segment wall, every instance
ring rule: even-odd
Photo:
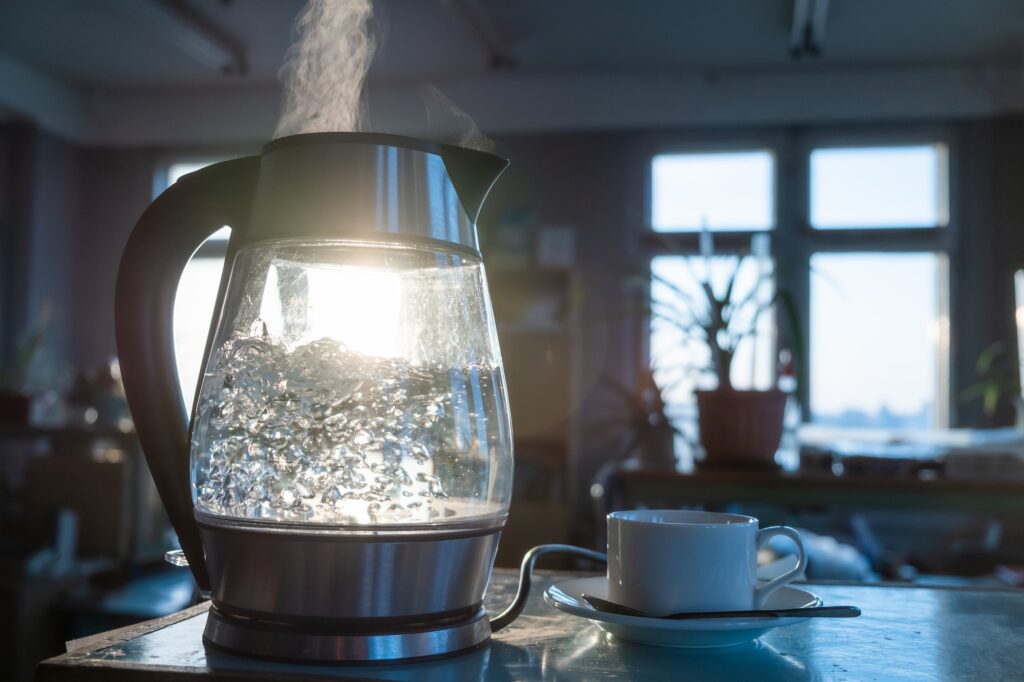
[[[0,224],[3,228],[0,270],[3,274],[2,317],[5,345],[0,350],[6,358],[10,353],[15,339],[35,322],[46,308],[51,318],[34,367],[35,381],[44,384],[66,382],[72,369],[104,363],[116,353],[113,332],[113,292],[120,252],[134,223],[151,199],[154,154],[146,150],[108,150],[83,148],[21,124],[0,130],[0,165],[11,169],[0,175]]]
[[[33,328],[45,318],[49,320],[32,369],[35,384],[44,385],[59,380],[72,357],[73,338],[76,326],[72,292],[74,284],[75,252],[80,230],[80,153],[76,147],[25,125],[5,125],[1,133],[5,171],[0,176],[4,186],[2,203],[3,251],[3,287],[2,303],[4,339],[3,352],[5,359],[13,353],[26,331]]]
[[[159,160],[175,156],[174,150],[81,148],[26,128],[0,128],[0,224],[3,228],[0,280],[5,287],[1,322],[5,343],[44,299],[54,302],[52,352],[75,366],[98,364],[116,353],[113,330],[113,292],[120,252],[132,227],[151,199],[153,175]],[[623,313],[631,305],[619,282],[621,275],[644,264],[639,235],[643,229],[645,160],[651,136],[626,132],[535,135],[502,138],[497,151],[513,161],[488,200],[479,224],[483,233],[494,229],[507,211],[525,207],[536,211],[538,223],[575,227],[583,298],[577,401],[567,409],[579,417],[581,456],[571,488],[578,492],[577,511],[584,512],[586,487],[600,463],[619,454],[615,445],[600,438],[596,427],[610,405],[602,377],[609,375],[629,386],[633,370],[645,360],[644,322]],[[961,226],[951,253],[959,277],[953,288],[953,394],[975,381],[974,363],[980,350],[998,338],[1014,345],[1012,271],[1024,265],[1024,195],[1018,190],[1024,181],[1024,116],[954,123],[960,153],[954,171]],[[959,405],[958,425],[986,424],[976,405]],[[770,128],[758,133],[776,134],[783,129]],[[691,138],[701,130],[683,131]],[[660,131],[659,140],[672,134]]]
[[[116,354],[114,332],[114,295],[116,276],[122,250],[135,223],[152,199],[156,152],[146,149],[125,150],[87,149],[82,152],[82,220],[78,243],[78,259],[74,275],[77,336],[73,356],[77,365],[91,365],[102,363]]]
[[[481,219],[481,231],[495,228],[503,212],[520,206],[535,209],[539,224],[572,226],[577,230],[578,261],[586,296],[578,405],[570,406],[582,415],[580,457],[572,489],[583,496],[601,462],[620,455],[620,444],[600,438],[597,427],[614,401],[602,376],[609,375],[629,386],[633,380],[631,373],[646,360],[645,323],[622,314],[631,305],[617,279],[627,272],[643,266],[646,258],[640,236],[644,227],[646,158],[653,148],[673,139],[673,132],[650,133],[568,134],[502,138],[498,151],[512,160],[510,168],[493,190]],[[983,350],[997,340],[1015,350],[1013,271],[1024,266],[1024,195],[1018,189],[1024,182],[1024,117],[952,122],[954,227],[950,232],[951,302],[951,419],[954,427],[1012,424],[1013,412],[1004,404],[994,418],[984,415],[979,401],[964,402],[960,393],[978,381],[975,365]],[[814,128],[768,127],[750,131],[759,139],[783,136],[807,138]],[[736,139],[736,131],[678,130],[679,138]],[[577,511],[583,512],[585,500],[577,499]],[[782,242],[775,247],[784,253],[788,246]]]
[[[1024,197],[1020,190],[1024,180],[1024,116],[1009,116],[989,120],[964,122],[958,128],[959,154],[957,192],[960,229],[951,248],[951,259],[957,278],[951,292],[954,317],[950,324],[951,337],[954,425],[965,426],[1014,423],[1015,413],[1005,401],[993,417],[984,414],[980,401],[965,401],[958,396],[965,389],[979,381],[976,364],[983,351],[996,342],[1003,343],[1015,359],[1017,351],[1016,304],[1013,280],[1015,271],[1024,267]]]
[[[81,212],[81,153],[77,148],[47,134],[39,134],[35,136],[31,231],[28,246],[28,265],[31,278],[25,290],[29,323],[49,307],[51,318],[40,352],[40,359],[54,371],[66,360],[74,362],[76,358],[74,339],[78,332],[74,297],[76,268],[81,256],[77,248],[82,235]],[[46,381],[48,377],[40,376],[39,380]]]
[[[0,360],[6,359],[12,353],[16,338],[23,326],[28,302],[22,290],[28,275],[27,255],[32,210],[31,191],[33,184],[32,172],[33,166],[31,140],[21,125],[0,126]]]
[[[621,415],[621,406],[607,384],[610,379],[632,386],[640,345],[638,320],[627,313],[626,293],[621,283],[623,276],[638,265],[632,261],[637,249],[634,228],[642,222],[642,203],[633,199],[642,193],[643,172],[630,161],[630,136],[618,134],[557,134],[503,138],[496,151],[512,162],[489,196],[479,221],[485,261],[488,257],[487,246],[506,213],[533,212],[536,225],[574,228],[576,237],[577,302],[580,306],[577,338],[570,340],[570,362],[576,366],[564,369],[577,383],[570,392],[574,403],[565,406],[567,420],[578,431],[570,440],[566,470],[576,532],[580,532],[579,519],[588,516],[590,501],[586,491],[603,461],[620,456],[621,443],[609,437],[608,420]],[[562,381],[563,372],[548,372],[538,360],[533,382]],[[585,530],[577,541],[588,541]]]

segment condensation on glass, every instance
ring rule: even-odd
[[[422,248],[350,242],[316,243],[275,242],[252,245],[239,252],[232,267],[225,303],[202,381],[191,441],[191,469],[194,504],[203,512],[231,518],[343,525],[441,523],[505,515],[511,492],[512,451],[511,430],[501,361],[482,263],[473,257]]]

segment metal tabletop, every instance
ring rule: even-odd
[[[73,651],[40,664],[39,680],[275,680],[290,679],[433,680],[687,680],[1024,680],[1024,591],[867,585],[806,585],[828,604],[852,604],[862,607],[863,615],[856,619],[818,619],[771,631],[753,644],[714,650],[663,649],[614,640],[587,621],[557,611],[542,602],[543,588],[570,576],[545,572],[537,577],[535,589],[522,616],[481,649],[442,660],[385,666],[314,666],[261,662],[205,650],[201,640],[207,609],[206,603],[167,617],[90,638]],[[496,570],[486,599],[491,613],[498,613],[512,599],[517,578],[512,571]]]

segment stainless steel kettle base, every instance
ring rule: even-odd
[[[446,622],[436,628],[388,633],[309,633],[298,630],[283,631],[280,624],[227,616],[211,605],[203,638],[204,643],[228,652],[250,657],[315,663],[360,662],[364,663],[424,658],[449,654],[475,647],[488,640],[492,631],[486,612],[482,607],[470,618],[454,622]]]

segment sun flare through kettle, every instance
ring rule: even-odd
[[[389,135],[318,132],[273,140],[256,156],[219,163],[183,177],[155,200],[136,225],[122,257],[116,292],[117,341],[125,389],[144,453],[196,581],[213,599],[204,637],[208,644],[244,654],[300,660],[387,660],[440,654],[476,646],[492,632],[482,603],[512,491],[512,437],[501,359],[475,225],[481,204],[508,162],[487,153]],[[190,420],[182,407],[172,342],[172,310],[177,282],[191,254],[223,224],[232,231]]]

